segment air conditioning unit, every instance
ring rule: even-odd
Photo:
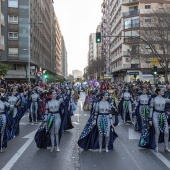
[[[126,57],[126,62],[130,62],[130,58]]]

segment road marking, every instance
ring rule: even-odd
[[[140,133],[135,132],[134,129],[129,128],[128,131],[129,129],[129,140],[136,140],[134,139],[139,140],[140,138]]]
[[[138,165],[137,161],[128,150],[128,148],[121,142],[122,141],[118,139],[121,144],[127,153],[131,158],[132,160],[138,168],[140,170],[141,170],[143,169],[139,166],[141,165]]]
[[[71,122],[74,124],[78,125],[80,123],[76,122]]]
[[[34,123],[26,122],[21,122],[20,125],[25,125],[23,126],[28,125],[34,126],[37,125],[35,126],[39,125],[40,127],[41,123],[41,122]]]
[[[35,134],[37,130],[34,131],[22,138],[28,138],[28,140],[26,142],[16,153],[7,163],[1,170],[10,170],[18,160],[25,151],[33,141],[34,139]]]
[[[170,161],[166,158],[160,153],[155,152],[154,150],[149,150],[160,160],[170,169]]]

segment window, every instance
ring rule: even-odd
[[[145,17],[145,22],[147,23],[151,23],[151,17]]]
[[[145,9],[151,9],[151,4],[145,4]]]
[[[9,32],[9,36],[8,34],[9,38],[10,39],[14,39],[18,40],[18,32]]]
[[[13,16],[9,15],[8,18],[8,22],[10,23],[14,23],[18,24],[18,16]]]
[[[9,55],[10,56],[18,56],[18,48],[10,48],[8,49]]]
[[[18,8],[18,0],[8,0],[8,7],[17,8]]]
[[[159,3],[159,9],[163,9],[164,7],[163,8],[163,3]]]

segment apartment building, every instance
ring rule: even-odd
[[[97,57],[97,47],[96,40],[96,36],[93,32],[91,35],[90,33],[89,40],[89,45],[88,60],[88,67],[94,59],[95,61]]]
[[[106,66],[104,71],[105,73],[109,73],[110,71],[110,37],[106,37],[110,35],[111,26],[110,21],[111,18],[110,11],[111,13],[110,8],[111,3],[110,0],[104,0],[101,6],[102,8],[102,12],[103,14],[101,24],[101,32],[103,36],[107,36],[102,38],[102,54],[103,58],[107,59],[105,60],[105,64]]]
[[[61,32],[59,23],[57,17],[55,17],[55,26],[56,34],[55,32],[56,38],[55,36],[56,42],[56,71],[57,75],[62,76],[63,76],[62,71],[62,34]]]
[[[168,1],[156,0],[158,1],[152,0],[110,0],[110,18],[111,30],[110,34],[114,36],[110,40],[110,73],[113,73],[114,80],[129,81],[133,81],[134,78],[142,80],[150,80],[154,78],[151,74],[151,69],[152,65],[150,63],[150,58],[143,58],[140,54],[140,46],[144,43],[137,38],[131,38],[131,36],[139,36],[139,31],[141,27],[141,19],[148,19],[151,10],[156,9],[162,7],[165,3],[169,3]]]
[[[67,79],[68,71],[67,73],[68,68],[67,59],[67,52],[65,43],[64,38],[62,35],[61,40],[61,49],[62,47],[61,51],[63,52],[61,54],[62,58],[61,56],[62,60],[62,74],[65,79]]]
[[[1,33],[2,31],[1,30],[3,29],[1,28],[5,26],[4,17],[4,16],[1,10],[2,2],[3,4],[4,0],[0,0],[0,55],[1,57],[1,53],[4,49],[5,50],[4,41],[4,37]]]
[[[54,22],[55,18],[55,14],[53,5],[53,1],[37,0],[6,0],[2,5],[2,10],[4,14],[5,22],[5,28],[2,29],[2,33],[4,34],[5,38],[5,44],[6,50],[2,54],[0,60],[5,63],[7,63],[10,67],[9,73],[5,77],[7,81],[13,80],[20,81],[25,81],[29,78],[33,81],[37,72],[47,70],[52,74],[56,74],[56,58],[55,51],[56,45],[56,41],[55,30],[56,30]],[[28,66],[30,62],[30,67]]]

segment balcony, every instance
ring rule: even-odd
[[[124,26],[124,30],[131,29],[139,29],[140,25],[140,23],[138,22],[134,23],[132,22],[128,24],[125,24]]]
[[[26,71],[24,70],[9,70],[6,76],[4,77],[7,78],[21,78],[25,79],[26,77]],[[30,78],[34,78],[35,76],[31,74],[30,77]]]
[[[122,0],[122,4],[125,5],[129,6],[127,5],[133,5],[140,2],[138,1],[140,0]]]
[[[136,15],[139,15],[140,14],[140,10],[135,10],[133,11],[124,12],[123,14],[123,17],[128,17]]]
[[[4,41],[4,37],[5,36],[1,35],[0,40],[0,50],[5,50]]]
[[[139,68],[139,64],[131,64],[131,68],[134,69],[138,69]]]
[[[1,23],[4,27],[5,25],[4,16],[1,11]]]
[[[131,37],[127,37],[129,38],[124,38],[124,43],[127,44],[135,44],[140,42],[140,39],[139,38]]]

